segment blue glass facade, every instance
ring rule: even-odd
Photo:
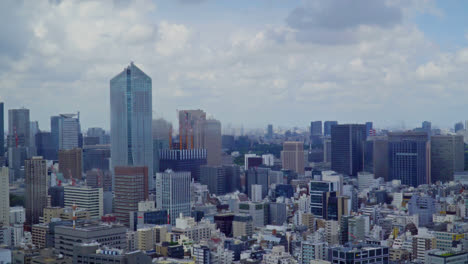
[[[389,150],[389,174],[390,180],[401,180],[402,184],[408,185],[416,187],[422,184],[426,184],[430,183],[430,161],[430,146],[427,133],[423,132],[405,132],[403,133],[389,133],[388,152]]]
[[[112,171],[115,166],[147,166],[149,177],[149,189],[154,191],[153,158],[152,121],[152,79],[132,63],[126,69],[116,76],[110,81],[111,132],[111,161]]]

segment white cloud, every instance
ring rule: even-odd
[[[287,23],[280,25],[256,25],[255,29],[240,24],[235,31],[210,31],[199,24],[195,25],[170,20],[149,1],[133,1],[117,6],[111,1],[79,1],[65,0],[55,6],[43,1],[28,0],[26,4],[31,12],[18,11],[22,20],[16,24],[17,44],[8,43],[9,53],[0,52],[0,93],[8,108],[25,106],[31,108],[32,120],[40,119],[42,129],[48,129],[48,117],[57,113],[81,110],[83,126],[109,126],[109,80],[132,60],[153,78],[153,101],[156,115],[175,120],[175,109],[190,108],[201,108],[225,122],[243,123],[247,126],[263,126],[262,120],[291,125],[304,125],[312,119],[336,119],[351,122],[370,120],[382,123],[409,118],[416,120],[429,118],[440,111],[446,111],[447,115],[467,111],[464,100],[468,94],[464,86],[468,81],[468,46],[452,53],[443,53],[406,17],[401,18],[394,5],[402,5],[403,17],[413,7],[397,1],[388,1],[392,7],[384,21],[367,14],[366,21],[355,17],[352,28],[341,25],[330,25],[321,20],[320,25],[339,27],[339,33],[321,28],[310,30],[299,27],[309,13],[304,14],[294,27]],[[427,103],[464,107],[452,112],[435,107],[428,109]],[[425,10],[424,5],[418,2],[417,9]],[[444,122],[451,122],[449,118],[440,118]],[[440,102],[439,98],[444,98],[448,103]]]

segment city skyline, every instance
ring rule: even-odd
[[[229,123],[247,128],[265,127],[269,123],[285,126],[300,126],[314,120],[337,120],[341,123],[362,123],[371,119],[377,127],[385,128],[401,124],[402,119],[410,128],[426,119],[443,128],[466,119],[463,114],[468,109],[463,100],[465,96],[467,40],[461,8],[442,1],[384,1],[377,3],[362,1],[351,9],[354,14],[343,18],[337,1],[293,1],[281,2],[259,1],[237,1],[226,6],[207,1],[177,1],[171,5],[162,1],[120,1],[57,1],[13,3],[2,2],[3,18],[11,20],[11,37],[4,44],[0,59],[3,65],[0,101],[5,101],[5,110],[27,106],[32,111],[31,120],[37,120],[44,127],[51,115],[80,111],[84,127],[110,127],[107,83],[114,73],[133,60],[154,80],[154,117],[163,117],[176,124],[175,109],[203,109],[225,124]],[[289,102],[287,112],[275,107],[281,102]],[[330,17],[315,15],[330,9]],[[258,97],[264,98],[261,108],[257,104]],[[76,38],[79,32],[86,32],[86,37]]]

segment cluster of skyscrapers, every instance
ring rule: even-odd
[[[464,190],[468,182],[468,175],[465,171],[465,127],[459,122],[450,132],[433,129],[429,121],[424,121],[420,127],[407,131],[390,131],[375,129],[372,122],[361,124],[340,124],[336,121],[312,121],[307,129],[275,130],[271,123],[264,133],[251,132],[247,135],[222,135],[221,122],[208,117],[205,111],[198,109],[178,110],[178,132],[167,120],[154,118],[152,78],[132,63],[110,80],[110,132],[96,126],[82,130],[79,113],[53,115],[50,120],[50,131],[42,130],[37,121],[30,120],[30,109],[8,109],[8,132],[4,136],[4,104],[0,102],[0,263],[217,263],[221,264],[242,263],[372,264],[387,263],[468,263],[468,193]]]

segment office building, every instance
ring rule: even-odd
[[[443,251],[438,249],[434,249],[434,250],[427,251],[425,255],[424,262],[426,264],[464,264],[468,263],[468,252],[463,252]]]
[[[310,141],[312,145],[317,145],[321,144],[322,136],[322,121],[312,121],[310,125]]]
[[[413,259],[417,259],[424,260],[427,251],[431,250],[436,248],[436,239],[433,235],[429,234],[419,234],[412,237],[412,253]]]
[[[321,260],[326,259],[326,251],[327,247],[325,243],[321,242],[302,241],[301,243],[300,258],[300,263],[303,264],[310,264],[312,260]]]
[[[201,110],[179,110],[179,149],[206,149],[207,153],[207,164],[211,166],[217,166],[221,165],[221,150],[222,146],[221,131],[221,124],[218,120],[212,119],[206,119],[206,113]]]
[[[423,131],[428,132],[426,133],[431,133],[432,127],[432,125],[430,121],[423,121],[422,123],[422,127],[421,127]]]
[[[73,257],[73,250],[74,246],[80,243],[89,243],[96,242],[104,246],[120,249],[126,249],[126,227],[119,225],[97,224],[99,225],[91,224],[78,224],[75,228],[72,226],[66,226],[64,225],[55,227],[55,248],[62,254],[69,257]]]
[[[30,121],[30,125],[29,144],[31,145],[29,145],[31,156],[35,156],[37,155],[36,148],[36,144],[35,140],[36,134],[40,132],[39,125],[38,121]]]
[[[172,138],[172,124],[168,121],[162,118],[158,118],[160,119],[153,119],[152,122],[152,137],[154,141],[156,139],[161,140],[165,140],[169,141],[170,138]]]
[[[334,125],[331,129],[331,169],[339,173],[352,176],[356,176],[358,172],[362,170],[363,166],[362,162],[363,152],[363,143],[366,139],[365,125],[353,124],[347,124],[343,125]]]
[[[358,189],[361,191],[365,189],[368,189],[375,184],[375,179],[374,174],[369,172],[364,171],[362,172],[358,172],[357,181],[358,179]]]
[[[199,110],[179,110],[179,131],[180,145],[180,149],[195,149],[206,148],[204,142],[204,123],[206,120],[206,114],[203,110],[197,109]]]
[[[252,216],[247,214],[236,214],[233,219],[232,226],[233,233],[233,237],[252,237],[254,228]]]
[[[17,147],[21,146],[26,147],[30,147],[30,113],[29,109],[22,108],[20,109],[11,109],[8,111],[9,117],[8,136],[8,147]]]
[[[168,149],[172,148],[172,144],[173,132],[172,123],[169,122],[162,118],[152,120],[152,128],[153,150],[153,172],[160,172],[160,150],[164,149]]]
[[[21,168],[25,165],[24,162],[27,158],[31,157],[30,148],[30,130],[29,109],[21,108],[23,109],[10,109],[8,112],[8,134],[7,138],[8,156],[8,163],[10,171],[11,179],[14,180],[24,177],[24,173]]]
[[[366,135],[367,137],[371,136],[371,133],[373,129],[373,122],[367,122],[365,123],[366,129]]]
[[[50,203],[52,207],[64,207],[65,202],[64,197],[64,187],[62,186],[53,186],[48,189],[48,193],[50,197]]]
[[[287,220],[287,208],[285,203],[270,203],[268,206],[268,211],[269,209],[268,216],[268,220],[269,220],[268,224],[273,225],[282,226]]]
[[[431,160],[430,162],[431,166],[431,179],[432,183],[439,181],[445,183],[453,180],[453,176],[455,172],[460,172],[464,171],[465,162],[464,157],[464,141],[462,135],[435,135],[430,138]]]
[[[4,103],[2,102],[0,102],[0,159],[2,159],[5,155],[5,138],[4,131],[5,133],[4,122]]]
[[[432,197],[424,195],[418,194],[413,194],[408,202],[408,211],[410,215],[418,215],[418,220],[419,226],[425,226],[433,222],[433,216],[436,212],[436,201]]]
[[[57,153],[54,147],[52,138],[52,134],[49,132],[38,132],[35,136],[35,146],[37,155],[42,157],[47,160],[57,160]]]
[[[39,218],[43,215],[43,210],[47,205],[47,168],[46,161],[41,157],[33,157],[30,159],[25,161],[25,181],[26,189],[25,198],[26,220],[26,224],[29,228],[33,225],[39,223]]]
[[[83,172],[87,172],[93,169],[98,169],[102,171],[110,171],[110,155],[111,157],[110,149],[110,145],[94,145],[92,146],[84,146],[83,151],[82,149],[83,155]]]
[[[331,127],[338,124],[338,122],[336,121],[325,121],[324,124],[324,136],[329,137],[331,136]]]
[[[246,172],[245,193],[251,198],[253,197],[252,190],[252,186],[255,185],[261,185],[262,193],[261,191],[262,195],[261,199],[263,199],[268,193],[269,179],[268,175],[270,171],[270,169],[266,168],[251,168]]]
[[[349,206],[349,202],[350,198],[346,196],[337,196],[336,192],[333,192],[328,195],[326,202],[327,213],[325,219],[328,220],[332,220],[337,221],[341,220],[341,217],[348,214],[349,210],[350,210]]]
[[[74,179],[81,180],[83,175],[82,174],[82,148],[75,148],[73,149],[63,149],[59,150],[58,154],[59,166],[59,172],[62,173],[65,179]]]
[[[241,202],[243,203],[239,203],[239,213],[242,214],[246,214],[252,216],[253,226],[256,227],[264,227],[267,223],[268,225],[268,205],[267,203],[255,202]]]
[[[225,173],[225,177],[226,183],[225,181],[226,191],[227,193],[234,192],[241,189],[240,184],[240,167],[237,165],[223,165],[223,168]]]
[[[408,185],[416,187],[420,185],[430,183],[430,144],[427,133],[423,132],[396,132],[388,134],[389,172],[389,180],[401,180],[402,184]]]
[[[283,142],[283,150],[281,154],[282,165],[284,170],[291,170],[303,176],[305,167],[304,160],[304,151],[302,142]]]
[[[462,122],[459,122],[455,124],[454,127],[455,132],[456,132],[460,131],[464,129],[464,126]]]
[[[138,211],[138,202],[148,200],[149,195],[148,192],[148,167],[118,167],[114,167],[115,180],[114,189],[115,194],[114,203],[114,211],[116,216],[119,221],[128,226],[130,222],[129,220],[130,212]]]
[[[348,223],[348,241],[353,242],[363,241],[365,239],[366,231],[369,231],[367,230],[366,229],[366,217],[368,216],[358,215],[360,216],[356,216],[347,219]]]
[[[175,225],[176,219],[181,213],[185,216],[191,216],[191,206],[190,202],[191,200],[190,189],[191,179],[190,172],[176,172],[169,170],[165,172],[156,174],[156,208],[160,210],[166,210],[169,216],[170,224]]]
[[[79,113],[77,114],[60,114],[58,121],[58,125],[59,131],[58,135],[59,143],[59,150],[69,150],[80,147],[79,141],[80,139],[81,130],[79,118]]]
[[[9,189],[9,169],[6,167],[0,167],[0,226],[9,226],[10,214],[10,210]]]
[[[268,124],[267,128],[267,132],[266,137],[268,139],[272,139],[273,137],[273,126],[272,124]]]
[[[385,264],[389,264],[389,248],[384,246],[359,244],[357,245],[353,245],[350,247],[342,246],[332,247],[329,249],[328,260],[332,263],[344,263],[351,264],[366,263]]]
[[[79,243],[73,246],[73,263],[90,264],[124,264],[129,263],[148,264],[152,264],[151,257],[141,251],[125,250],[102,246],[97,243]]]
[[[208,186],[208,191],[209,189],[210,194],[219,195],[223,195],[227,193],[226,188],[226,173],[224,169],[224,167],[220,166],[215,167],[213,166],[201,166],[201,178],[200,183]]]
[[[94,188],[87,186],[64,186],[64,203],[65,207],[71,207],[76,204],[77,208],[88,210],[92,219],[100,219],[103,215],[103,188]]]
[[[214,216],[214,223],[216,224],[216,228],[218,229],[228,237],[232,237],[233,233],[232,226],[233,228],[233,222],[235,215],[232,213],[222,213]]]
[[[131,212],[130,215],[130,222],[129,226],[133,231],[137,231],[138,226],[151,225],[164,225],[168,223],[168,214],[166,210],[156,210],[154,201],[142,201],[138,203],[138,207],[137,211]]]
[[[209,119],[204,122],[204,147],[207,151],[207,165],[212,166],[220,166],[222,162],[221,161],[221,151],[222,147],[221,143],[221,125],[220,121],[213,119]]]
[[[97,141],[96,145],[106,144],[105,141],[104,136],[105,138],[105,131],[103,128],[97,127],[90,127],[92,128],[88,128],[86,135],[88,137],[96,138],[98,139],[98,143]]]
[[[111,79],[110,84],[111,131],[111,163],[113,167],[120,166],[146,166],[148,169],[148,187],[152,190],[154,189],[153,172],[153,151],[152,128],[152,79],[132,63],[115,77]]]
[[[331,150],[331,139],[327,138],[325,140],[324,138],[323,151],[323,161],[327,163],[331,163],[331,157],[332,159]]]
[[[184,149],[180,150],[172,149],[163,149],[159,151],[159,171],[163,172],[169,169],[176,172],[183,171],[189,171],[192,177],[196,182],[200,182],[200,167],[207,164],[207,151],[204,149]]]
[[[244,160],[245,170],[247,170],[251,168],[255,168],[260,167],[263,163],[263,159],[262,157],[255,154],[245,154],[244,156]]]
[[[388,139],[385,137],[372,137],[372,162],[373,172],[376,178],[382,178],[386,181],[390,181],[388,174],[389,172],[389,162]]]
[[[336,192],[338,188],[336,182],[326,181],[311,181],[309,184],[310,206],[310,212],[316,216],[314,217],[320,218],[327,219],[327,201],[331,194],[336,196]]]
[[[99,169],[93,169],[86,172],[86,184],[91,187],[96,188],[103,188],[104,192],[111,191],[112,189],[112,177],[109,171],[103,171]]]

